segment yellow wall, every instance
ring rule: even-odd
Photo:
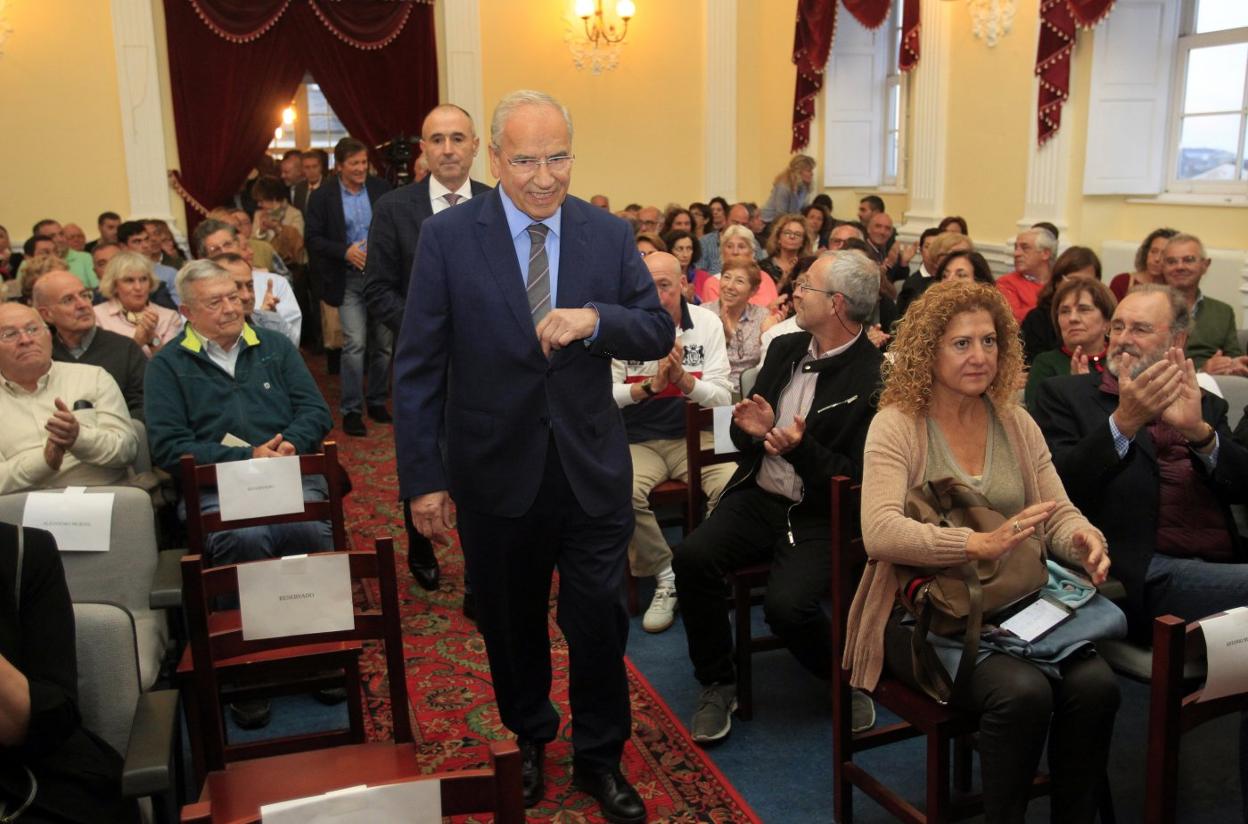
[[[129,208],[111,19],[108,0],[78,0],[71,14],[64,3],[50,3],[43,0],[20,0],[6,4],[6,19],[12,29],[0,58],[0,107],[8,122],[3,136],[4,178],[0,217],[16,243],[28,238],[33,222],[48,217],[81,225],[89,238],[95,237],[97,213],[110,209],[125,214]]]

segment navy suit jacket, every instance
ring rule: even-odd
[[[1106,535],[1112,566],[1109,573],[1123,582],[1128,594],[1128,618],[1134,635],[1147,637],[1151,619],[1144,611],[1144,585],[1149,563],[1155,550],[1160,500],[1160,473],[1155,446],[1147,429],[1141,427],[1123,459],[1117,456],[1108,420],[1118,405],[1118,397],[1102,390],[1100,373],[1053,377],[1040,384],[1034,417],[1046,438],[1055,466],[1073,504]],[[1207,392],[1202,392],[1202,418],[1217,430],[1219,438],[1219,459],[1211,474],[1200,459],[1192,457],[1196,475],[1219,504],[1239,560],[1243,560],[1243,548],[1228,505],[1244,501],[1248,485],[1248,450],[1234,440],[1227,426],[1227,402]]]
[[[421,181],[393,190],[379,199],[374,207],[368,238],[368,255],[365,270],[364,294],[370,313],[397,334],[401,323],[422,223],[433,215],[429,189],[430,175]],[[473,199],[491,190],[488,185],[472,180],[470,184]]]
[[[590,347],[579,341],[546,357],[541,351],[527,303],[524,283],[498,189],[429,218],[422,226],[415,269],[420,274],[409,294],[395,358],[396,443],[401,495],[404,499],[446,489],[459,506],[497,517],[520,517],[531,507],[541,484],[550,440],[553,435],[563,470],[583,510],[594,518],[628,505],[632,486],[631,461],[622,418],[612,396],[611,358],[653,360],[668,354],[674,342],[674,324],[658,300],[652,278],[638,254],[632,233],[625,222],[570,195],[563,202],[557,308],[580,308],[592,302],[600,317],[598,337]],[[438,441],[444,431],[447,453],[445,465]]]
[[[329,306],[338,306],[342,304],[349,267],[344,256],[349,246],[346,239],[346,225],[338,179],[334,177],[325,180],[309,197],[305,214],[305,242],[313,275],[321,279],[322,298]],[[377,201],[392,188],[381,178],[369,176],[365,184],[370,203],[375,208]]]

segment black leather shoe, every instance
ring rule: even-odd
[[[462,613],[465,618],[475,623],[476,621],[475,596],[471,591],[465,591],[462,604]]]
[[[525,808],[534,806],[542,799],[544,792],[543,766],[544,754],[544,743],[522,740],[518,742],[522,758],[522,785]]]
[[[587,768],[574,765],[573,776],[573,785],[596,800],[605,818],[613,824],[646,824],[646,808],[640,796],[617,767],[609,768]]]
[[[367,431],[361,415],[357,412],[353,412],[344,414],[343,421],[343,430],[345,434],[352,436],[362,437],[367,435]]]
[[[270,701],[266,699],[252,699],[232,703],[227,706],[231,717],[238,727],[245,730],[253,730],[260,729],[268,725],[271,719]]]
[[[369,418],[376,422],[386,424],[392,423],[393,419],[384,404],[383,405],[371,406],[367,406],[367,413]]]
[[[433,591],[438,588],[440,580],[440,568],[431,544],[417,536],[417,540],[409,542],[408,561],[409,570],[419,586],[428,591]]]
[[[345,702],[347,698],[346,688],[341,687],[335,687],[318,690],[313,694],[317,701],[327,706],[333,706]]]

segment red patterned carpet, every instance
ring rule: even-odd
[[[497,716],[483,642],[472,623],[461,616],[463,560],[455,537],[437,550],[443,574],[440,591],[429,593],[415,585],[402,562],[399,573],[409,690],[416,736],[429,771],[476,766],[485,762],[488,742],[510,737]],[[760,821],[723,775],[692,741],[645,678],[630,663],[628,667],[634,729],[624,754],[623,771],[645,799],[652,822],[753,822]],[[382,535],[393,535],[401,554],[406,548],[401,509],[398,503],[391,427],[370,422],[368,438],[348,438],[337,429],[329,436],[338,442],[343,463],[351,474],[354,490],[346,502],[347,526],[359,547]],[[603,821],[591,799],[571,788],[571,748],[567,714],[567,646],[553,619],[550,623],[555,677],[553,697],[565,720],[558,737],[547,749],[546,798],[529,812],[529,820],[575,823]],[[392,720],[380,655],[373,649],[365,660],[369,689],[367,704],[370,737],[388,737]],[[308,362],[340,424],[337,408],[337,379],[325,376],[323,358],[309,357]]]

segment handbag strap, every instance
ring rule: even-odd
[[[917,612],[917,621],[912,637],[912,668],[917,682],[924,692],[942,704],[947,704],[956,699],[960,700],[968,694],[970,681],[978,655],[983,613],[983,595],[977,569],[974,563],[964,563],[959,568],[968,590],[968,612],[961,656],[954,678],[950,679],[946,669],[936,654],[928,638],[933,609],[931,603],[924,601]]]

